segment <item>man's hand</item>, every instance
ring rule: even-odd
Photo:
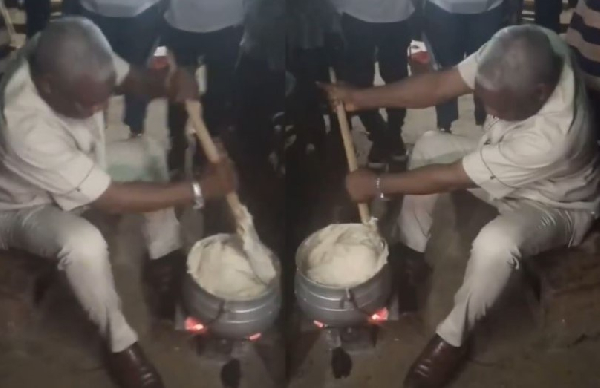
[[[327,95],[329,102],[334,110],[338,105],[343,104],[347,112],[353,112],[359,109],[358,108],[355,97],[354,96],[357,90],[356,88],[346,85],[342,83],[332,84],[328,84],[318,83],[319,88],[321,88]]]
[[[359,169],[347,175],[346,180],[346,188],[352,201],[358,203],[363,203],[367,202],[373,198],[378,194],[376,185],[377,175],[366,169]]]
[[[227,158],[223,158],[219,163],[211,163],[205,168],[200,177],[200,183],[203,197],[207,200],[219,198],[223,197],[228,194],[237,190],[238,186],[238,180],[236,171],[234,165],[231,160]]]
[[[179,103],[183,103],[188,100],[198,100],[200,97],[199,86],[194,75],[185,69],[178,68],[169,75],[167,79],[167,98],[172,102]]]

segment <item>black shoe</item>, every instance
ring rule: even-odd
[[[137,343],[119,353],[113,353],[107,352],[106,356],[107,366],[111,375],[120,388],[165,388],[160,376],[155,367],[148,361],[139,345]]]

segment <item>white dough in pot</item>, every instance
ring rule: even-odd
[[[308,237],[300,247],[297,254],[297,262],[299,267],[308,278],[321,285],[334,288],[350,288],[366,282],[379,272],[387,262],[388,250],[387,245],[373,225],[351,224],[335,224],[320,230]]]
[[[251,300],[259,297],[266,292],[268,285],[258,278],[250,265],[242,247],[242,242],[237,234],[218,234],[199,241],[191,250],[188,257],[188,271],[194,280],[206,291],[215,296],[225,300],[238,301]]]

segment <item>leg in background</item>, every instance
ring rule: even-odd
[[[231,125],[233,121],[233,111],[235,83],[234,78],[235,72],[243,30],[240,26],[232,26],[219,31],[205,34],[205,61],[207,68],[207,92],[204,101],[205,108],[204,112],[208,128],[214,136],[218,136],[221,131]]]
[[[433,211],[438,195],[409,196],[404,197],[400,214],[395,238],[413,250],[419,252],[424,252],[428,239],[433,220]],[[409,170],[434,163],[449,163],[458,160],[477,146],[477,139],[431,131],[424,134],[416,143],[409,161]]]
[[[50,20],[51,12],[51,0],[24,0],[24,9],[26,16],[26,33],[28,39],[44,29]]]
[[[149,260],[145,265],[144,276],[152,289],[149,302],[156,318],[169,320],[173,318],[181,284],[181,277],[185,271],[185,257],[182,251],[182,239],[180,225],[173,208],[169,208],[146,214],[142,229]],[[149,137],[145,136],[112,143],[107,150],[107,156],[109,167],[109,172],[114,181],[136,181],[169,182],[169,175],[164,150],[159,144]],[[119,174],[118,171],[128,171],[127,175]]]
[[[411,34],[409,21],[401,21],[403,22],[389,23],[382,24],[379,30],[378,57],[379,67],[382,79],[388,84],[396,82],[408,77],[408,50],[411,40]],[[402,129],[406,115],[406,109],[387,109],[388,120],[387,133],[390,143],[393,144],[393,155],[400,158],[405,157],[405,149],[402,137]]]
[[[342,18],[342,26],[346,43],[346,47],[342,69],[341,79],[352,85],[363,88],[372,86],[374,82],[377,44],[377,34],[378,24],[362,21],[345,14]],[[368,132],[373,143],[373,147],[369,156],[369,162],[374,165],[382,165],[390,154],[386,147],[389,143],[387,138],[388,132],[386,123],[377,109],[359,113],[360,119]]]
[[[463,15],[453,14],[446,11],[429,1],[425,6],[424,13],[424,33],[431,46],[433,56],[437,64],[442,69],[452,68],[461,62],[465,58],[464,29],[464,22]],[[458,120],[458,102],[456,99],[440,105],[436,106],[438,128],[449,131],[454,121]]]
[[[466,15],[468,32],[466,35],[466,56],[470,55],[474,53],[487,42],[502,28],[506,19],[505,16],[506,8],[502,5],[491,10],[481,14],[475,15]],[[480,100],[474,97],[475,109],[475,120],[477,125],[481,126],[484,124],[487,114],[483,105]]]
[[[81,6],[79,2],[79,0],[63,0],[62,3],[62,14],[65,15],[79,15],[81,12]]]
[[[133,18],[120,18],[121,27],[119,33],[122,35],[123,43],[121,50],[116,53],[121,55],[126,61],[135,66],[142,68],[147,67],[159,40],[164,23],[162,11],[164,6],[160,3]],[[125,108],[124,123],[130,128],[132,135],[141,135],[144,131],[144,126],[147,112],[148,100],[135,96],[125,95]]]
[[[192,73],[196,71],[200,54],[200,49],[204,46],[203,41],[203,34],[192,33],[176,29],[171,26],[166,26],[163,39],[166,46],[173,55],[178,66],[189,69]],[[188,141],[186,135],[186,126],[188,118],[184,105],[179,104],[168,103],[167,123],[169,131],[170,143],[170,149],[168,155],[168,166],[170,171],[174,172],[176,171],[183,172],[185,157],[185,153],[188,146]]]
[[[554,32],[559,33],[561,28],[560,21],[560,16],[562,12],[563,0],[534,0],[535,18],[535,23],[542,26],[554,31]]]

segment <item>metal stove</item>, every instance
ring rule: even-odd
[[[339,379],[348,377],[351,373],[353,358],[372,354],[376,349],[385,324],[394,321],[398,321],[400,317],[397,298],[395,296],[390,299],[388,306],[373,314],[370,319],[360,324],[351,326],[329,327],[318,321],[312,321],[304,316],[300,311],[296,311],[297,318],[300,322],[299,329],[299,338],[296,342],[294,348],[297,358],[292,366],[292,376],[296,374],[297,368],[303,365],[312,349],[320,342],[326,344],[331,356],[331,369],[334,376]]]
[[[191,317],[185,317],[179,308],[176,329],[190,333],[192,337],[192,345],[201,362],[208,364],[221,369],[220,376],[224,388],[239,388],[242,384],[243,376],[242,361],[250,358],[260,360],[273,383],[273,387],[281,386],[283,378],[283,365],[280,371],[267,363],[273,359],[273,355],[281,344],[281,339],[277,330],[272,328],[263,333],[257,333],[244,339],[235,339],[225,338],[209,331],[206,325]]]

